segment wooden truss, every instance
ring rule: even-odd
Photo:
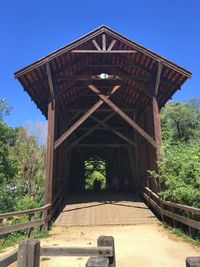
[[[112,50],[112,49],[117,41],[114,38],[107,48],[107,44],[106,35],[104,34],[102,34],[102,49],[94,38],[92,41],[93,45],[95,46],[96,50],[73,50],[70,52],[77,53],[98,53],[102,54],[109,53],[137,53],[137,51],[133,50]]]
[[[92,118],[98,122],[98,123],[99,124],[92,128],[86,133],[74,142],[70,147],[70,148],[75,145],[81,140],[90,134],[95,130],[99,128],[99,125],[102,125],[109,130],[113,131],[114,133],[122,138],[135,147],[135,143],[123,134],[116,130],[108,126],[105,122],[107,119],[103,121],[102,121],[91,115],[104,103],[105,103],[109,105],[113,111],[123,118],[131,127],[139,133],[154,147],[156,147],[156,141],[148,134],[133,120],[131,118],[109,99],[110,94],[111,95],[118,90],[119,86],[114,87],[109,95],[105,95],[100,92],[94,85],[89,85],[90,90],[100,97],[100,100],[95,103],[88,111],[86,111],[84,115],[80,118],[68,129],[61,136],[61,137],[56,140],[54,147],[55,149],[61,144],[79,127],[88,117],[92,116]]]
[[[137,144],[129,138],[126,135],[111,127],[106,123],[111,117],[117,114],[133,128],[137,132],[152,145],[156,149],[157,155],[157,159],[161,159],[160,152],[160,146],[162,143],[160,123],[160,118],[159,109],[158,105],[157,98],[161,76],[162,68],[162,62],[158,62],[157,74],[155,80],[153,91],[152,100],[153,113],[154,127],[155,139],[147,133],[131,118],[121,109],[109,99],[120,87],[120,85],[114,86],[106,95],[101,92],[98,88],[91,84],[87,87],[100,98],[90,109],[86,110],[84,114],[55,141],[54,133],[55,129],[55,119],[56,97],[54,90],[53,82],[49,63],[47,61],[46,66],[48,80],[50,97],[48,107],[48,127],[47,150],[47,166],[46,173],[47,179],[46,188],[45,203],[51,203],[52,199],[52,185],[53,177],[54,155],[54,150],[60,146],[68,137],[90,117],[98,123],[84,134],[78,138],[68,146],[66,152],[70,150],[73,146],[82,147],[127,147],[132,144],[137,150]],[[80,144],[79,142],[99,128],[102,126],[106,129],[111,131],[124,140],[129,144]],[[105,103],[114,111],[101,121],[97,117],[93,115],[104,103]],[[102,41],[102,50],[107,48],[103,41]],[[114,41],[109,46],[111,50],[114,45]]]

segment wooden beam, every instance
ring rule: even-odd
[[[131,68],[137,66],[137,64],[133,64],[135,63],[131,64],[127,64],[125,65],[119,64],[87,64],[87,67],[91,68],[95,67],[93,68],[117,68],[122,67]]]
[[[153,108],[153,114],[154,126],[154,130],[155,138],[157,146],[156,148],[157,156],[157,160],[160,160],[161,158],[161,153],[160,148],[162,144],[162,136],[160,120],[160,116],[158,104],[156,97],[153,97],[153,102],[152,100]]]
[[[72,143],[68,146],[67,151],[71,149],[71,148],[77,144],[86,137],[88,136],[93,132],[98,129],[99,129],[100,125],[100,123],[97,124],[84,134],[82,135]],[[109,114],[105,119],[104,117],[103,122],[105,122],[109,120],[109,119],[115,115],[115,113],[113,113]]]
[[[68,111],[66,112],[81,112],[79,111],[84,112],[88,110],[84,108],[83,109],[79,108],[70,108],[66,110]],[[106,108],[101,108],[96,111],[97,112],[108,112],[112,111],[112,109]],[[123,111],[130,112],[134,111],[133,110],[133,109],[124,108]]]
[[[111,51],[114,46],[116,42],[116,40],[112,40],[112,41],[109,46],[107,50],[107,51]]]
[[[40,263],[40,241],[38,240],[33,240],[29,239],[31,240],[24,240],[20,242],[18,250],[17,261],[17,267],[39,267]]]
[[[106,35],[104,34],[102,34],[102,50],[105,51],[106,51]]]
[[[74,74],[70,75],[60,75],[56,77],[58,80],[63,81],[69,80],[71,81],[77,81],[75,80],[82,81],[94,80],[98,80],[102,81],[101,77],[97,74],[89,74],[91,75],[85,74],[86,75],[80,74]],[[141,85],[144,85],[145,77],[141,76],[131,75],[126,74],[128,75],[121,74],[120,75],[116,74],[112,74],[114,75],[110,75],[104,80],[121,80],[119,81],[130,80],[135,82],[139,82],[143,84]],[[72,82],[73,85],[74,82]]]
[[[89,85],[89,88],[95,93],[106,103],[120,116],[133,128],[141,135],[154,147],[156,147],[156,143],[154,139],[149,135],[138,125],[127,115],[111,101],[104,96],[95,86],[91,85]]]
[[[54,91],[52,77],[51,73],[50,64],[48,61],[46,64],[47,75],[48,77],[48,82],[51,96],[54,97]]]
[[[133,50],[104,50],[106,51],[100,50],[102,51],[94,50],[73,50],[70,52],[75,53],[98,53],[103,54],[118,53],[120,54],[125,53],[137,53],[137,51]]]
[[[50,203],[51,203],[52,197],[52,190],[53,172],[54,153],[54,136],[55,118],[55,100],[54,100],[48,104],[48,126],[47,145],[47,157],[46,172],[45,191],[45,204]]]
[[[155,97],[158,93],[158,91],[160,83],[162,69],[163,63],[162,61],[158,61],[158,66],[156,78],[154,92]]]
[[[91,107],[83,116],[68,129],[66,131],[61,137],[56,140],[54,148],[56,149],[61,143],[79,127],[83,122],[99,108],[104,102],[103,100],[99,100],[96,104]],[[104,97],[107,99],[115,92],[117,91],[120,86],[114,86],[114,87],[111,92],[110,95]]]
[[[116,148],[121,147],[128,147],[128,145],[126,144],[105,144],[97,143],[91,144],[91,143],[89,144],[79,144],[74,147],[78,147],[76,148],[86,147],[90,148],[97,147],[101,147],[99,148],[104,147]]]
[[[101,51],[101,49],[96,41],[97,40],[92,40],[92,41],[94,45],[97,49],[99,51]]]
[[[124,140],[127,141],[127,142],[135,147],[136,145],[133,141],[123,134],[121,133],[117,130],[109,126],[104,122],[93,116],[91,117],[100,124],[102,125],[107,129],[111,131]]]
[[[50,67],[49,62],[47,62],[46,67],[48,78],[50,94],[50,100],[48,104],[48,126],[47,145],[47,155],[46,172],[45,191],[45,204],[51,203],[52,199],[52,191],[53,175],[54,155],[54,149],[55,121],[55,106],[54,91],[53,84]]]

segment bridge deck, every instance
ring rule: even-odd
[[[106,193],[101,193],[97,194],[92,194],[72,195],[67,198],[64,203],[62,211],[55,221],[55,225],[60,226],[73,226],[80,225],[78,226],[91,225],[120,225],[143,224],[159,222],[158,221],[155,216],[147,207],[143,201],[139,198],[130,194],[126,194],[118,193],[114,194]]]

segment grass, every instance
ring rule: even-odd
[[[184,233],[184,231],[180,228],[175,228],[168,226],[170,225],[164,224],[164,228],[168,230],[171,233],[175,235],[184,241],[198,247],[200,247],[200,240],[197,240],[192,238]]]
[[[19,244],[19,242],[23,240],[29,238],[27,237],[27,233],[26,231],[16,232],[5,235],[0,237],[0,252],[3,252],[4,249],[8,247],[14,246]],[[49,233],[48,231],[44,231],[40,232],[39,229],[36,228],[32,233],[32,237],[35,239],[40,239],[44,238],[49,237]]]

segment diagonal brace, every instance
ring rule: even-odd
[[[93,85],[89,85],[89,88],[95,93],[106,103],[120,116],[133,128],[145,138],[152,146],[156,148],[157,147],[156,142],[152,137],[148,134],[136,123],[127,115],[111,101],[104,95],[94,86]]]
[[[68,129],[56,140],[54,147],[55,149],[69,137],[82,123],[98,109],[104,102],[104,100],[100,100],[95,104],[80,118]],[[113,94],[113,93],[117,91],[120,86],[114,86],[114,87],[111,92],[108,96],[104,96],[106,100],[107,99]]]
[[[126,136],[115,129],[114,129],[106,124],[105,122],[100,120],[97,118],[93,116],[91,117],[97,122],[102,125],[107,129],[111,131],[121,138],[129,143],[135,147],[136,147],[136,146],[135,142],[134,142]]]
[[[93,132],[98,129],[101,125],[99,122],[98,124],[97,124],[88,131],[82,135],[72,143],[68,146],[67,151],[69,150],[78,143],[86,137],[90,135]],[[104,118],[102,122],[106,122],[107,121],[116,114],[114,112],[110,114],[105,118]]]

